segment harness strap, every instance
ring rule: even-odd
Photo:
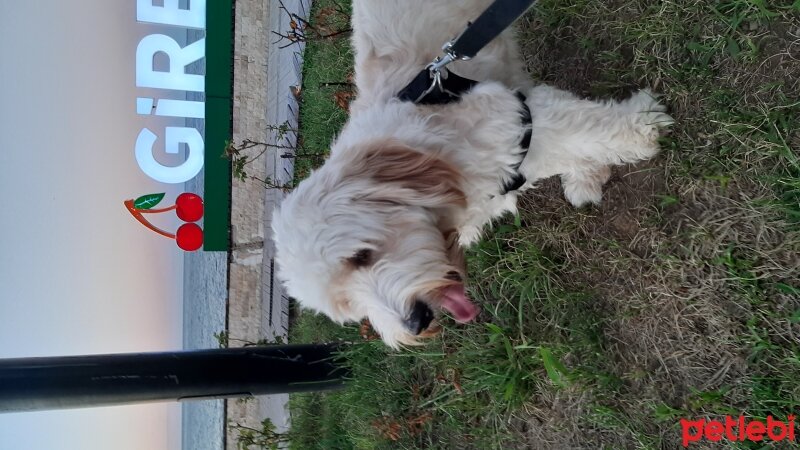
[[[456,75],[453,71],[448,71],[447,76],[430,86],[428,71],[422,71],[398,96],[401,100],[412,101],[417,104],[445,104],[459,101],[464,93],[472,89],[479,82]],[[532,137],[532,114],[526,103],[527,97],[521,92],[517,91],[516,96],[520,102],[521,123],[526,129],[519,144],[524,150],[519,153],[520,160],[510,167],[515,173],[512,178],[503,185],[501,195],[517,190],[523,186],[527,180],[523,174],[519,172],[519,168],[527,155]],[[422,94],[418,94],[420,87],[427,88]],[[418,95],[416,99],[409,96]]]
[[[525,176],[518,170],[528,153],[532,137],[532,117],[531,112],[526,103],[527,98],[524,94],[518,91],[516,95],[521,104],[521,122],[526,128],[525,132],[519,145],[525,150],[518,154],[521,156],[518,162],[511,166],[515,173],[513,177],[503,186],[502,195],[517,190],[523,186],[527,180]]]
[[[464,93],[472,89],[477,83],[476,81],[459,76],[444,68],[442,72],[433,73],[428,70],[423,70],[402,90],[396,96],[401,100],[425,105],[436,104],[444,104],[458,101]]]
[[[466,60],[472,58],[485,46],[500,34],[527,10],[537,0],[496,0],[455,39],[445,44],[443,48],[444,54],[436,59],[424,69],[396,95],[401,100],[425,105],[436,104],[445,104],[459,101],[464,93],[472,89],[479,82],[459,76],[444,67],[455,60]],[[532,134],[532,116],[524,94],[517,91],[516,95],[521,103],[522,124],[527,128],[519,145],[524,149],[520,154],[520,160],[512,166],[515,174],[502,188],[502,194],[517,190],[525,184],[526,178],[519,171],[519,167],[526,156],[530,145]]]

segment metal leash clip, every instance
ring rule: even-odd
[[[456,38],[444,44],[442,48],[444,54],[438,57],[427,66],[428,70],[434,73],[439,72],[443,68],[452,62],[458,60],[467,60],[471,58],[467,57],[459,57],[452,49],[454,44],[458,38]]]
[[[470,57],[462,57],[456,54],[452,49],[453,45],[460,37],[460,36],[442,45],[442,49],[444,54],[437,57],[426,67],[429,77],[432,81],[429,87],[420,94],[418,98],[414,99],[414,103],[418,103],[424,98],[434,91],[441,92],[453,97],[458,97],[458,93],[452,92],[444,86],[443,80],[448,79],[449,71],[443,70],[446,66],[455,61],[460,60],[465,61],[471,59]]]

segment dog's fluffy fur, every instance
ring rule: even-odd
[[[428,62],[440,53],[440,45],[455,36],[490,4],[492,0],[354,0],[353,19],[357,97],[351,106],[351,118],[332,147],[329,159],[288,195],[272,217],[279,274],[290,294],[306,307],[319,311],[340,322],[356,321],[366,317],[388,345],[414,344],[417,338],[406,323],[415,302],[422,301],[436,311],[445,310],[462,323],[471,320],[479,311],[465,296],[460,247],[477,241],[484,226],[506,212],[515,211],[518,192],[503,194],[502,186],[514,176],[513,166],[521,157],[520,141],[525,131],[515,90],[524,91],[532,116],[532,141],[520,169],[527,179],[522,192],[538,180],[559,174],[566,198],[575,206],[599,202],[611,166],[649,159],[657,153],[659,130],[673,122],[651,92],[644,89],[623,102],[593,102],[547,86],[534,86],[524,71],[511,30],[507,30],[470,61],[454,63],[451,68],[460,75],[481,81],[457,103],[421,107],[394,97]]]

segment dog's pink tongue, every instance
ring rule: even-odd
[[[451,313],[455,320],[462,323],[467,323],[474,319],[481,310],[469,300],[465,294],[463,285],[454,285],[449,287],[443,292],[442,307]]]

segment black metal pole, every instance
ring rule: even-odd
[[[11,412],[101,406],[156,401],[236,397],[330,389],[342,386],[346,371],[333,362],[336,345],[277,345],[272,346],[177,352],[0,359],[0,412]]]

